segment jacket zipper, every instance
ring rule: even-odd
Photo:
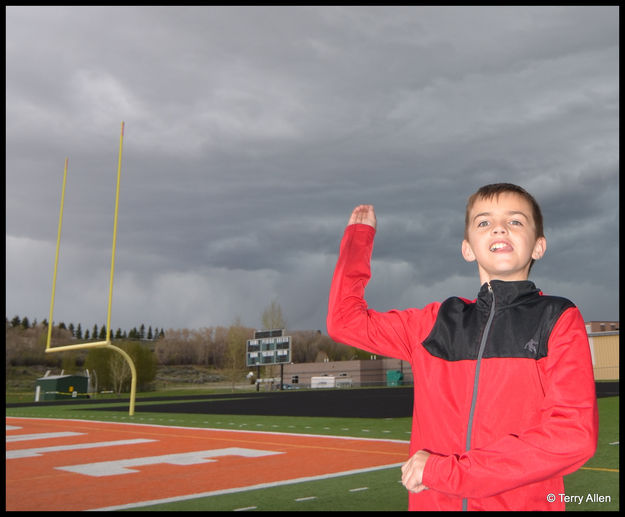
[[[465,450],[470,450],[471,446],[472,429],[479,381],[479,375],[482,358],[487,339],[494,316],[495,312],[495,296],[489,281],[488,285],[488,289],[491,294],[492,299],[490,313],[481,340],[476,363],[472,398],[467,429],[467,434],[465,446]],[[462,505],[462,510],[467,512],[468,506],[468,498],[463,498]]]

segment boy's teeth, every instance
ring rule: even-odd
[[[498,243],[491,246],[490,251],[494,251],[496,250],[508,246],[504,243]]]

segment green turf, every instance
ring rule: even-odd
[[[345,510],[362,511],[379,511],[404,510],[408,507],[406,493],[400,482],[400,469],[395,467],[385,470],[250,491],[137,508],[137,510],[168,511],[199,510],[203,511],[226,510],[254,507],[258,510],[277,511]],[[135,415],[129,416],[127,411],[95,410],[93,404],[77,402],[70,406],[55,406],[43,403],[37,407],[6,408],[6,416],[49,418],[65,418],[177,426],[251,430],[409,440],[411,418],[375,419],[300,417],[279,417],[236,415],[213,415],[148,413],[141,411],[142,402],[138,396]],[[582,504],[567,503],[567,511],[619,511],[619,445],[613,444],[619,441],[619,425],[618,396],[599,399],[600,428],[597,452],[581,469],[565,478],[565,491],[567,496],[582,496]],[[111,406],[127,408],[129,403],[112,403]]]
[[[595,455],[579,470],[565,477],[565,491],[567,496],[578,496],[567,504],[567,511],[615,511],[619,509],[619,396],[598,399],[600,419],[598,445]],[[611,469],[609,471],[593,469]],[[581,497],[581,503],[577,503]]]

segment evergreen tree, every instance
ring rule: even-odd
[[[76,338],[80,340],[82,340],[82,330],[80,322],[77,326],[76,331]]]
[[[92,332],[92,339],[97,339],[98,335],[98,327],[95,323]]]

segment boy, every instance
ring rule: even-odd
[[[402,482],[409,491],[409,510],[564,510],[563,476],[576,470],[594,454],[597,440],[598,420],[592,365],[585,326],[579,310],[567,299],[543,295],[528,278],[531,265],[542,257],[546,249],[540,207],[529,193],[515,185],[504,183],[483,186],[467,201],[464,238],[461,248],[463,259],[477,263],[481,286],[475,301],[454,297],[419,308],[383,313],[368,309],[363,293],[370,276],[370,260],[376,228],[375,212],[371,204],[355,207],[344,233],[330,292],[327,323],[328,333],[335,340],[385,356],[410,361],[414,379],[414,401],[409,461],[402,467]]]

